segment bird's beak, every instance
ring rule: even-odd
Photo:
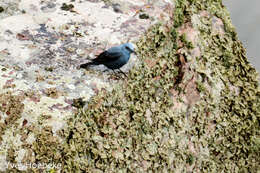
[[[136,55],[138,54],[134,51],[131,52],[134,53]]]

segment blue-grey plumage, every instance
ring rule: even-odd
[[[127,63],[130,58],[131,53],[135,53],[133,44],[131,43],[126,43],[115,47],[113,47],[103,52],[90,62],[88,63],[82,64],[81,63],[80,68],[86,68],[91,65],[98,65],[102,64],[106,66],[108,68],[113,70],[118,69],[119,69]]]

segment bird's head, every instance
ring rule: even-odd
[[[127,50],[130,54],[132,53],[136,54],[136,52],[134,50],[134,45],[131,43],[125,43],[124,45],[123,43],[123,48]]]

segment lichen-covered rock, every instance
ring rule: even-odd
[[[1,84],[2,88],[0,98],[1,109],[0,124],[0,165],[1,171],[12,170],[63,172],[257,172],[260,168],[259,152],[260,148],[260,93],[257,73],[247,60],[244,49],[238,39],[227,12],[221,1],[194,1],[190,0],[160,1],[103,1],[24,1],[16,2],[23,14],[2,19],[0,27]],[[136,41],[138,49],[138,59],[131,62],[140,65],[125,67],[130,71],[126,80],[114,80],[110,78],[111,74],[100,75],[91,71],[84,73],[76,68],[79,64],[103,49],[127,40]],[[52,164],[55,166],[38,168],[32,167],[11,168],[10,163],[15,165],[19,163]],[[87,100],[87,106],[84,110],[80,108]],[[27,18],[25,22],[18,20]]]
[[[78,111],[78,107],[82,107],[92,96],[103,90],[111,91],[113,85],[121,81],[114,78],[112,73],[102,72],[87,71],[77,68],[80,64],[93,58],[105,49],[115,45],[127,42],[127,41],[136,42],[141,35],[152,25],[160,20],[166,21],[170,18],[173,7],[173,2],[163,0],[159,2],[149,3],[142,1],[131,0],[126,2],[124,1],[78,1],[57,0],[53,1],[29,0],[2,0],[0,4],[1,9],[0,16],[0,100],[1,107],[0,122],[0,170],[6,170],[8,159],[14,157],[15,163],[24,162],[32,156],[39,157],[29,147],[33,142],[38,140],[36,131],[40,133],[45,127],[51,128],[51,133],[61,140],[57,135],[58,131],[67,126],[66,119],[74,114]],[[132,57],[130,63],[123,68],[127,71],[137,63],[137,57]],[[9,150],[14,151],[12,156],[7,154]],[[30,143],[26,143],[26,139],[30,137]],[[19,136],[22,136],[23,141],[21,141]]]

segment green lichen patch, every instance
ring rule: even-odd
[[[32,146],[32,150],[35,154],[35,162],[38,163],[54,163],[58,165],[60,163],[59,160],[61,159],[63,151],[62,152],[63,147],[62,147],[58,137],[53,136],[52,129],[52,127],[45,126],[44,128],[40,130],[35,132],[37,134],[36,136],[36,140]],[[43,131],[44,131],[44,133],[40,133]]]
[[[194,47],[192,43],[193,42],[188,41],[186,37],[186,34],[182,34],[180,37],[180,40],[183,42],[185,47],[189,49],[193,49]]]
[[[63,3],[61,7],[62,10],[67,11],[74,12],[73,7],[74,9],[74,5],[73,4],[69,4]]]
[[[54,68],[55,67],[53,67],[49,66],[51,67],[46,67],[44,68],[46,71],[53,72]]]
[[[144,13],[143,13],[139,15],[139,18],[142,19],[149,19],[149,15],[148,15]]]
[[[205,89],[205,88],[201,82],[197,81],[196,84],[197,84],[197,88],[199,92],[203,92]]]
[[[54,98],[54,99],[59,97],[61,94],[56,88],[47,88],[45,91],[46,95],[49,97]]]
[[[13,96],[11,92],[5,92],[7,93],[0,94],[0,111],[7,116],[5,119],[4,117],[2,122],[0,122],[0,145],[2,141],[2,138],[1,138],[6,129],[10,128],[16,121],[18,119],[21,117],[21,114],[24,108],[24,104],[21,102],[25,99],[24,98],[23,96],[18,96],[14,95]],[[1,120],[2,118],[0,116],[0,118]]]
[[[85,100],[84,102],[82,98],[77,98],[79,99],[74,99],[73,102],[72,106],[76,107],[77,108],[83,108],[86,103]]]
[[[201,11],[206,10],[210,14],[206,16],[201,15],[198,19],[193,21],[193,26],[200,31],[200,44],[204,52],[199,62],[197,60],[196,71],[200,73],[201,78],[197,83],[197,89],[204,95],[205,103],[201,102],[199,108],[196,106],[193,111],[197,111],[206,113],[212,118],[213,122],[202,121],[210,126],[216,126],[213,135],[206,140],[209,147],[210,156],[208,161],[202,164],[210,165],[205,169],[209,172],[215,170],[229,172],[256,172],[259,168],[259,152],[254,152],[255,148],[251,146],[257,146],[256,139],[259,139],[259,117],[260,113],[259,94],[259,88],[257,78],[257,73],[247,60],[245,55],[245,51],[237,37],[234,29],[228,17],[228,13],[223,7],[221,1],[210,1],[198,3],[194,1],[187,1],[189,5],[194,10],[188,15],[184,15],[188,18],[193,18],[194,15],[200,14]],[[212,32],[217,29],[212,27],[212,16],[215,16],[222,20],[224,24],[225,33],[221,33],[221,27],[219,32]],[[201,133],[203,127],[196,124],[193,126]],[[214,91],[205,90],[207,87]],[[221,88],[220,93],[215,93]],[[233,91],[235,87],[236,92]]]

